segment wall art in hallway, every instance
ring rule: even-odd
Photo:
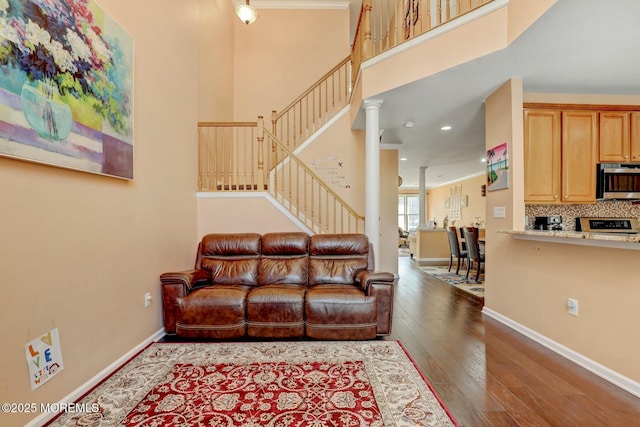
[[[0,0],[0,155],[12,158],[133,180],[133,39],[92,0]]]

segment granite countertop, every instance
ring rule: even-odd
[[[582,232],[574,231],[552,231],[530,230],[498,230],[499,233],[508,234],[524,238],[530,237],[535,238],[543,238],[548,241],[552,241],[556,239],[559,243],[563,239],[577,239],[586,241],[590,241],[596,244],[599,242],[608,242],[613,243],[617,242],[624,243],[640,243],[640,234],[603,233]]]

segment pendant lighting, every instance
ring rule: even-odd
[[[254,7],[249,4],[249,0],[246,0],[246,4],[242,4],[238,5],[235,9],[237,15],[241,21],[248,25],[252,23],[256,20],[258,16],[258,12]]]

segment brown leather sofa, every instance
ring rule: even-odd
[[[266,338],[287,338],[306,337],[331,340],[362,340],[390,334],[393,303],[394,277],[392,273],[374,271],[373,253],[366,234],[353,234],[309,235],[299,232],[263,234],[211,234],[204,236],[199,246],[194,270],[161,274],[164,324],[166,334],[186,338],[209,339],[231,339],[243,337]]]

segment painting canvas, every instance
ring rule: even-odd
[[[509,177],[508,146],[507,142],[503,143],[486,151],[487,167],[487,176],[488,190],[492,191],[509,188]]]
[[[92,0],[0,0],[0,155],[24,160],[133,180],[133,39]]]

